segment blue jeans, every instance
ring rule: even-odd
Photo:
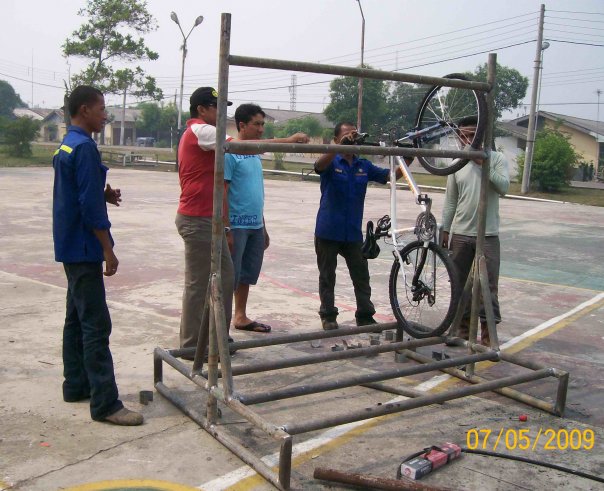
[[[65,401],[72,402],[90,397],[90,409],[92,420],[102,420],[122,408],[123,404],[118,398],[118,394],[109,342],[112,326],[108,308],[106,302],[102,270],[102,263],[63,263],[68,282],[66,310],[66,316],[63,333],[63,357],[64,371],[63,396]]]
[[[232,232],[234,240],[234,253],[232,254],[235,276],[235,290],[240,283],[248,285],[256,285],[259,277],[263,261],[265,246],[265,235],[264,227],[256,229],[232,228]]]

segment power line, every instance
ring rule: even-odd
[[[43,86],[60,89],[64,90],[64,87],[51,85],[38,82],[32,82],[32,80],[24,79],[17,77],[12,76],[4,73],[0,73],[0,75],[10,78],[25,82],[29,84],[31,84]]]
[[[560,10],[556,10],[548,9],[548,12],[565,13],[579,14],[592,15],[604,15],[604,13],[600,12],[586,12],[572,11]]]
[[[550,38],[544,38],[548,41],[558,42],[571,44],[582,45],[594,46],[599,47],[603,47],[604,45],[604,44],[602,44],[588,43],[575,41],[567,40],[554,39]]]

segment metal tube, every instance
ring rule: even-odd
[[[163,380],[163,366],[162,359],[158,352],[159,350],[164,351],[159,348],[154,348],[154,384]]]
[[[483,160],[481,167],[481,178],[480,199],[478,209],[478,220],[474,266],[474,282],[472,292],[472,297],[469,339],[473,344],[476,340],[476,334],[478,326],[478,316],[480,308],[480,282],[478,260],[483,256],[486,226],[486,219],[488,203],[489,176],[491,143],[493,138],[494,115],[495,107],[495,98],[494,89],[487,94],[487,123],[483,146],[490,149],[487,153],[487,158]],[[490,53],[488,59],[488,68],[487,79],[490,86],[494,87],[496,75],[496,54]],[[474,364],[470,364],[465,371],[471,376],[474,372]]]
[[[279,481],[285,489],[289,489],[290,485],[291,475],[291,468],[293,439],[290,435],[288,438],[283,440],[281,444],[279,456]]]
[[[556,415],[553,404],[508,387],[496,389],[493,391],[504,396]],[[489,380],[477,375],[470,377],[464,371],[453,368],[443,369],[442,371],[448,374],[474,384],[487,381]],[[424,356],[407,350],[405,354],[409,357],[417,361],[424,362],[431,362],[430,358]],[[476,345],[478,349],[489,349],[480,345]]]
[[[454,389],[413,399],[355,410],[347,414],[331,416],[321,419],[283,425],[284,430],[290,434],[294,435],[325,428],[395,413],[480,393],[512,385],[521,384],[527,382],[544,378],[551,375],[551,371],[548,369],[521,375],[516,375],[461,388]]]
[[[485,256],[484,255],[479,258],[478,264],[482,299],[485,312],[489,337],[490,347],[495,350],[499,350],[499,344],[493,307],[492,302],[492,294],[490,290],[489,283],[488,274]]]
[[[218,416],[217,398],[211,389],[217,387],[218,373],[218,353],[217,338],[216,315],[217,306],[212,298],[209,311],[209,344],[207,369],[208,367],[207,378],[209,391],[207,401],[207,414],[208,424],[215,424],[217,420]],[[210,288],[212,288],[215,281],[215,275],[211,275]],[[202,356],[197,351],[196,358]]]
[[[442,338],[438,337],[433,337],[424,339],[401,342],[391,343],[363,348],[350,349],[343,351],[339,351],[306,355],[276,360],[270,360],[233,367],[232,371],[233,375],[239,375],[269,371],[337,360],[354,358],[378,354],[408,348],[412,348],[437,344],[442,342]]]
[[[219,287],[218,278],[214,277],[212,287],[212,300],[214,308],[216,335],[215,339],[218,345],[220,357],[220,371],[223,383],[224,391],[227,399],[231,399],[233,392],[233,377],[231,363],[231,358],[228,337],[228,333],[226,321],[226,317],[221,289]]]
[[[218,146],[230,153],[249,152],[261,153],[265,152],[300,153],[350,153],[368,155],[394,155],[412,157],[421,156],[432,157],[475,159],[485,159],[487,154],[481,150],[450,150],[419,148],[389,147],[358,145],[313,144],[291,143],[278,143],[243,141],[230,141]],[[220,154],[217,150],[216,155]]]
[[[554,414],[560,416],[564,415],[567,393],[569,381],[569,373],[565,373],[565,374],[558,378],[558,388],[556,396],[556,400],[554,408]]]
[[[419,397],[426,393],[409,387],[392,387],[382,383],[378,382],[372,382],[370,383],[364,383],[359,385],[361,386],[385,392],[404,396],[412,398]]]
[[[409,74],[405,73],[384,71],[364,68],[360,68],[285,60],[229,55],[229,63],[232,65],[303,72],[348,76],[358,78],[408,82],[418,84],[434,85],[469,89],[483,91],[489,91],[491,87],[488,83]]]
[[[314,331],[283,335],[274,335],[260,339],[255,339],[243,341],[237,341],[232,343],[232,347],[238,349],[246,349],[299,342],[322,339],[334,338],[371,332],[379,330],[389,330],[397,328],[397,322],[390,323],[382,323],[365,326],[351,327],[341,327],[337,330],[323,331]]]
[[[239,401],[235,399],[225,401],[225,404],[233,410],[263,431],[269,436],[275,439],[280,440],[290,438],[292,437],[281,428],[269,422]]]
[[[375,489],[393,491],[448,491],[451,489],[437,486],[429,485],[407,479],[403,480],[397,479],[398,480],[384,478],[371,475],[365,475],[357,473],[342,472],[337,470],[317,467],[314,471],[313,476],[316,479],[352,485],[364,489]]]
[[[365,383],[375,382],[423,373],[443,368],[447,368],[479,361],[498,361],[498,354],[494,350],[489,352],[442,360],[415,366],[371,373],[348,377],[342,377],[335,380],[300,386],[295,386],[263,393],[257,393],[250,395],[240,395],[240,401],[244,404],[249,405],[328,391],[347,387],[351,387]]]
[[[160,348],[156,348],[156,352],[157,356],[161,358],[164,362],[171,366],[180,373],[187,378],[205,390],[208,390],[207,381],[206,379],[200,376],[195,375],[191,373],[188,366],[179,360],[173,357],[169,352],[164,350]]]
[[[280,483],[279,478],[275,472],[259,458],[242,445],[227,434],[218,426],[208,424],[206,418],[192,407],[175,391],[169,388],[162,383],[158,383],[156,387],[158,391],[184,413],[209,433],[217,440],[240,458],[245,463],[254,469],[278,489],[283,490],[289,489],[289,482],[287,487]]]

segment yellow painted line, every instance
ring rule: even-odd
[[[167,481],[143,479],[129,479],[127,480],[116,480],[102,481],[94,483],[88,483],[67,488],[64,488],[64,491],[105,491],[126,490],[130,489],[134,490],[149,489],[160,491],[199,491],[199,488],[173,483]]]

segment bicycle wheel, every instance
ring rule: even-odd
[[[465,89],[438,86],[434,86],[428,91],[419,107],[415,124],[415,131],[433,128],[412,141],[417,148],[423,148],[443,150],[462,150],[466,145],[460,140],[457,123],[463,118],[472,116],[477,118],[476,134],[471,144],[471,148],[478,149],[482,143],[487,123],[487,108],[485,96],[482,92]],[[465,159],[455,159],[439,157],[418,157],[420,164],[431,173],[438,175],[447,175],[455,172],[462,168],[469,160]],[[453,79],[468,80],[466,76],[459,74],[451,74],[444,77]]]
[[[449,327],[454,317],[460,293],[459,284],[454,265],[446,252],[439,246],[431,242],[415,241],[405,246],[400,253],[402,261],[395,260],[391,270],[389,285],[390,302],[396,319],[407,333],[416,338],[423,338],[442,335]]]

